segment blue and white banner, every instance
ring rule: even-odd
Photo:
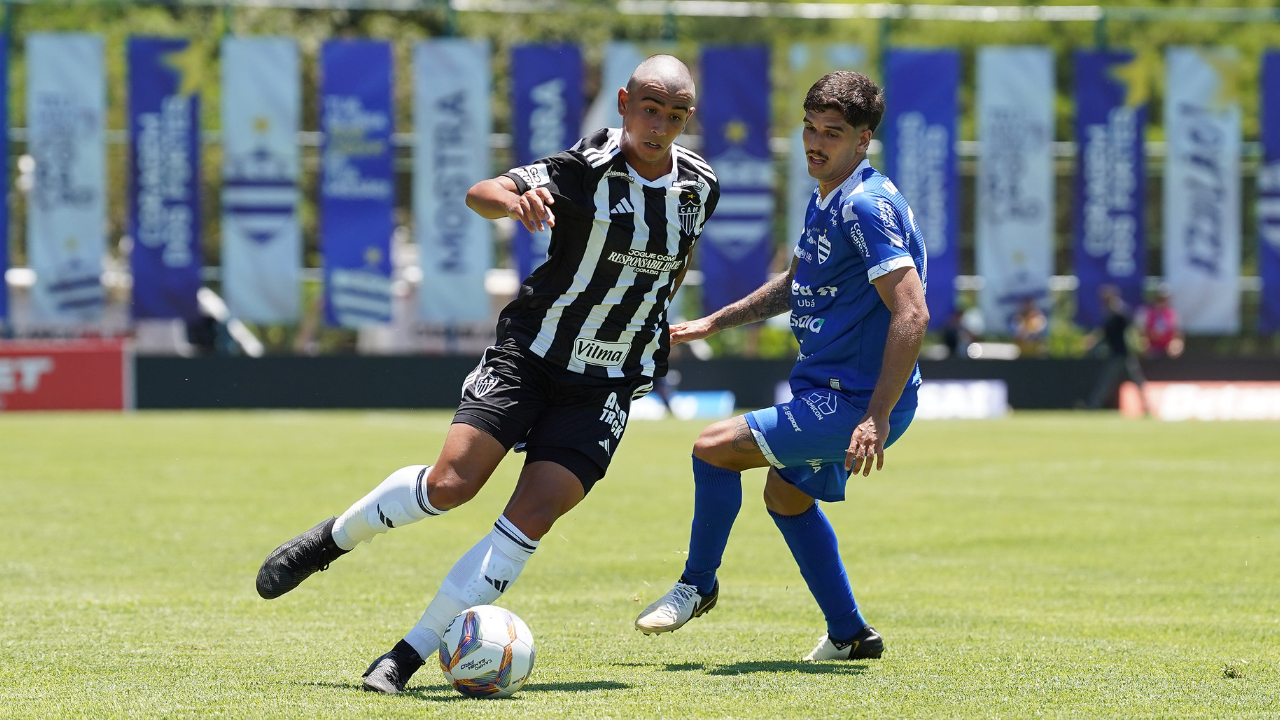
[[[788,54],[788,91],[783,115],[792,128],[787,166],[786,210],[786,242],[798,241],[803,232],[807,207],[818,182],[809,175],[802,135],[803,101],[810,87],[826,73],[837,70],[863,71],[866,60],[865,49],[855,44],[795,43],[790,46]]]
[[[1107,315],[1098,292],[1108,284],[1118,289],[1127,306],[1134,309],[1143,303],[1143,283],[1145,276],[1145,164],[1144,141],[1147,112],[1146,78],[1133,52],[1095,51],[1076,51],[1074,58],[1077,158],[1073,207],[1074,265],[1078,281],[1076,322],[1086,328],[1098,327]]]
[[[1264,333],[1280,333],[1280,50],[1264,53],[1261,80],[1261,135],[1263,150],[1263,158],[1258,177],[1257,221],[1259,240],[1259,272],[1262,282],[1260,317],[1260,331]]]
[[[301,284],[302,240],[298,214],[300,157],[297,137],[301,120],[301,72],[298,48],[292,39],[261,37],[250,38],[226,37],[221,45],[223,181],[222,192],[222,288],[233,316],[255,323],[295,323],[301,318]]]
[[[959,272],[957,156],[955,152],[960,74],[960,56],[957,50],[889,50],[886,59],[887,110],[878,134],[884,139],[884,165],[887,174],[909,203],[925,242],[928,258],[928,285],[926,293],[931,328],[946,326],[954,310],[956,297],[955,280]]]
[[[8,141],[9,116],[8,93],[8,38],[0,34],[0,138],[5,138],[6,142],[0,142],[0,169],[3,169],[3,186],[0,190],[0,328],[4,328],[8,323],[9,319],[7,282],[5,278],[8,267],[9,209],[9,191],[10,183]]]
[[[130,142],[129,232],[134,241],[130,257],[133,277],[133,317],[140,319],[195,319],[199,316],[196,294],[200,287],[200,215],[199,211],[200,159],[199,67],[204,60],[188,39],[135,37],[127,42],[128,76],[128,118]]]
[[[391,137],[394,129],[392,48],[384,41],[339,40],[327,42],[321,47],[321,127],[323,134],[320,201],[321,246],[324,258],[326,322],[351,328],[391,322],[392,276],[391,242],[395,194]]]
[[[699,265],[703,273],[703,302],[706,313],[713,312],[749,294],[765,282],[772,253],[771,234],[774,205],[774,172],[769,143],[771,106],[768,48],[762,46],[712,47],[702,50],[699,110],[703,129],[703,156],[709,161],[719,180],[721,194],[715,213],[705,226],[699,245]]]
[[[417,140],[414,158],[413,207],[423,280],[419,292],[421,320],[444,323],[481,322],[490,319],[489,299],[485,287],[485,273],[493,264],[492,224],[466,207],[466,193],[473,184],[492,175],[489,144],[490,124],[490,46],[486,40],[438,39],[418,43],[414,49],[414,129]]]
[[[978,133],[980,148],[976,214],[976,267],[984,281],[979,300],[988,330],[994,333],[1010,332],[1013,316],[1024,301],[1030,298],[1048,309],[1048,284],[1053,268],[1054,205],[1053,142],[1055,89],[1052,52],[1046,47],[983,47],[978,52],[977,95]]]
[[[33,321],[48,324],[70,324],[100,320],[106,299],[101,277],[106,249],[106,188],[105,137],[106,89],[103,39],[97,35],[32,33],[26,39],[28,151],[35,161],[34,185],[28,195],[27,238],[29,260],[37,275],[32,297]]]
[[[518,45],[511,50],[511,81],[515,160],[517,167],[565,150],[576,144],[584,110],[582,57],[578,46],[570,44],[552,45]],[[511,245],[519,279],[525,278],[546,259],[550,241],[550,230],[531,234],[518,223]]]
[[[1173,305],[1181,320],[1184,331],[1195,334],[1234,334],[1240,330],[1241,194],[1240,178],[1241,116],[1237,79],[1241,61],[1233,48],[1170,47],[1166,52],[1166,83],[1164,117],[1166,144],[1163,221],[1163,256],[1166,281],[1171,288]]]

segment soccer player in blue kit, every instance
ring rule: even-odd
[[[906,201],[889,179],[867,164],[866,152],[885,109],[882,90],[862,74],[837,70],[816,81],[806,95],[803,137],[809,172],[819,183],[806,214],[806,225],[788,273],[780,274],[744,299],[706,317],[671,327],[672,343],[686,342],[791,310],[791,326],[801,348],[790,378],[792,401],[713,424],[702,432],[693,449],[695,500],[688,559],[680,582],[638,616],[635,627],[647,634],[673,631],[714,607],[720,591],[716,573],[742,500],[741,471],[769,466],[764,492],[765,506],[784,537],[827,622],[827,632],[805,660],[880,658],[885,643],[860,613],[840,557],[835,532],[816,501],[843,501],[848,475],[883,469],[885,449],[903,435],[913,418],[920,376],[916,359],[929,318],[925,303],[926,259],[923,239]]]

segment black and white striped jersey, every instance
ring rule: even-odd
[[[654,182],[643,179],[628,166],[619,148],[620,129],[602,129],[582,139],[572,149],[507,172],[521,193],[545,186],[556,200],[551,209],[555,217],[547,259],[525,279],[516,298],[500,313],[498,339],[510,338],[557,367],[594,378],[636,378],[664,376],[669,348],[667,310],[675,284],[689,261],[692,248],[719,200],[719,186],[712,169],[700,156],[674,144],[671,149],[674,159],[672,173]]]

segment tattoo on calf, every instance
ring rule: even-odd
[[[739,418],[732,443],[733,448],[736,452],[744,454],[757,454],[759,450],[750,427],[744,418]]]

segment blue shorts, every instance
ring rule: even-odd
[[[867,410],[851,396],[832,390],[819,388],[802,391],[789,402],[747,413],[745,417],[761,451],[782,478],[815,499],[830,502],[844,501],[848,474],[844,465],[852,433]],[[890,446],[904,433],[914,417],[915,408],[894,411],[889,415],[890,432],[885,447]]]

